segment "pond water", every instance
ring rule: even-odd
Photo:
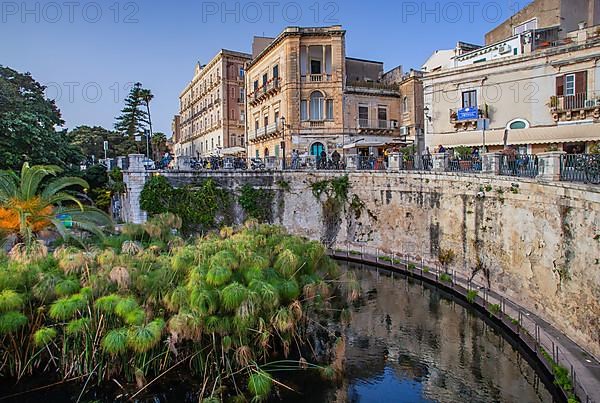
[[[335,386],[303,372],[294,373],[281,380],[303,393],[284,393],[272,397],[271,401],[301,402],[552,402],[552,396],[534,370],[518,351],[496,330],[472,310],[462,306],[435,288],[372,268],[341,264],[344,268],[355,271],[365,294],[365,302],[353,308],[351,323],[345,330],[346,342],[344,356],[345,378]],[[163,379],[162,384],[149,389],[150,393],[139,400],[149,402],[197,402],[198,385],[183,373]],[[65,386],[23,395],[14,400],[21,403],[42,401],[49,402],[77,401],[82,385]],[[82,401],[114,401],[116,396],[105,391],[85,392]]]
[[[349,402],[550,402],[553,398],[534,370],[517,350],[499,333],[474,312],[443,296],[439,290],[372,268],[357,269],[353,266],[368,298],[365,304],[354,310],[351,323],[346,332],[346,380],[343,388]]]

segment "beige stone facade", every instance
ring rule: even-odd
[[[329,154],[335,149],[343,155],[351,144],[384,145],[398,139],[401,134],[402,119],[400,86],[398,81],[402,79],[402,74],[395,74],[400,78],[392,82],[386,81],[382,63],[346,57],[345,44],[345,31],[339,26],[318,28],[287,28],[276,38],[265,44],[266,38],[259,38],[260,42],[252,47],[259,52],[248,65],[246,77],[247,94],[247,116],[248,156],[253,157],[284,157],[283,146],[286,158],[290,158],[292,150],[317,156],[323,150]],[[413,128],[415,119],[410,119]]]
[[[501,149],[506,135],[508,143],[519,147],[523,153],[536,153],[554,149],[562,150],[572,153],[588,151],[591,145],[600,139],[600,33],[596,26],[567,33],[564,39],[543,43],[533,40],[537,31],[528,31],[455,58],[455,67],[424,74],[424,102],[426,111],[425,134],[427,146],[434,147],[442,143],[445,147],[466,146],[483,146],[484,132],[477,127],[478,119],[489,118],[489,126],[485,133],[485,143],[491,151]],[[546,29],[545,34],[556,35],[558,31]]]
[[[196,65],[193,79],[185,88],[180,95],[179,131],[175,147],[176,155],[196,157],[217,154],[228,148],[237,147],[245,147],[244,124],[245,117],[244,90],[244,64],[251,59],[251,55],[222,49],[207,65]]]

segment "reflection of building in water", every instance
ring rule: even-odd
[[[396,275],[395,279],[366,269],[357,272],[364,294],[374,289],[373,296],[354,312],[347,333],[346,364],[346,376],[351,384],[374,384],[387,375],[386,368],[391,368],[398,382],[415,382],[421,385],[423,398],[441,401],[541,401],[551,400],[550,394],[542,387],[538,392],[532,385],[537,384],[535,372],[507,342],[483,321],[461,306],[440,297],[440,293],[409,282]]]

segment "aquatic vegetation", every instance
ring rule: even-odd
[[[161,219],[142,226],[128,226],[122,234],[102,240],[98,247],[83,249],[62,245],[52,253],[33,262],[21,263],[0,257],[0,362],[6,363],[1,370],[3,376],[19,378],[42,371],[62,379],[91,375],[90,381],[98,384],[116,378],[121,384],[141,387],[174,366],[181,365],[213,386],[204,391],[203,400],[236,396],[240,400],[266,400],[278,384],[267,364],[274,359],[304,360],[304,368],[331,372],[308,362],[317,359],[307,341],[319,337],[320,349],[335,349],[335,331],[315,333],[314,324],[336,323],[340,311],[348,321],[347,303],[357,302],[361,295],[360,286],[354,274],[340,274],[319,243],[288,235],[282,228],[249,222],[243,228],[229,228],[197,238],[186,244],[171,231],[183,224],[175,216],[164,214]]]

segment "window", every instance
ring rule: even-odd
[[[214,138],[211,138],[211,149],[214,149]]]
[[[334,118],[334,114],[333,101],[332,99],[328,99],[326,102],[326,116],[327,120],[333,120]]]
[[[477,106],[477,92],[476,90],[472,90],[470,91],[466,91],[462,93],[462,107],[465,108],[476,108]]]
[[[279,122],[279,111],[276,111],[274,114],[274,121],[277,126]]]
[[[507,129],[526,129],[530,127],[529,122],[523,119],[514,119],[507,124]]]
[[[273,68],[273,79],[277,79],[279,76],[279,66],[277,65],[276,64]]]
[[[307,101],[305,100],[301,100],[300,107],[300,116],[302,121],[304,121],[308,120],[307,111]]]
[[[240,120],[241,122],[245,122],[245,112],[241,111],[240,114]]]
[[[568,96],[572,96],[575,95],[575,76],[574,74],[570,74],[565,76],[565,91],[564,95]]]
[[[383,106],[379,106],[378,109],[378,119],[380,122],[380,124],[383,120],[383,122],[387,122],[387,107]]]
[[[264,127],[267,127],[268,125],[269,120],[268,115],[265,115],[264,118]]]
[[[239,77],[242,78],[244,77],[245,73],[244,69],[241,65],[239,68]]]
[[[259,121],[257,118],[255,121],[255,131],[258,131],[259,127]]]
[[[267,91],[267,87],[268,77],[267,73],[265,73],[262,78],[263,93]]]
[[[311,73],[315,75],[322,74],[321,71],[321,61],[319,60],[311,59],[310,63]]]
[[[362,127],[366,127],[368,124],[369,115],[368,108],[367,106],[360,106],[360,104],[358,108],[359,122],[359,126]]]
[[[244,88],[240,88],[239,95],[239,101],[240,103],[243,102],[244,98]]]
[[[406,96],[404,96],[402,102],[402,109],[403,113],[408,113],[409,111],[408,101],[408,97]]]
[[[219,147],[221,144],[221,137],[219,134],[217,141],[217,146]]]
[[[322,92],[316,91],[311,94],[310,99],[310,121],[320,121],[324,119],[323,112],[324,100]]]
[[[253,88],[254,86],[254,92],[258,91],[259,87],[259,83],[258,80],[255,80],[254,83]]]

